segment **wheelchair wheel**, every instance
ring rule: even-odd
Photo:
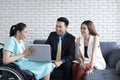
[[[24,80],[23,76],[17,71],[16,70],[9,67],[1,66],[0,67],[0,80]]]

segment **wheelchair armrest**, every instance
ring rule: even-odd
[[[35,75],[31,72],[27,70],[23,70],[24,73],[28,76],[33,76]]]
[[[16,69],[20,69],[17,65],[13,63],[8,63],[10,64],[4,64],[1,66],[5,66],[10,67]]]

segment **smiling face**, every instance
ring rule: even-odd
[[[19,31],[17,31],[17,35],[19,38],[19,40],[26,40],[26,38],[28,30],[26,26],[21,32]]]
[[[89,35],[89,31],[87,25],[83,24],[81,26],[81,34],[84,36]]]
[[[56,26],[56,30],[57,34],[62,35],[66,32],[67,28],[67,27],[64,22],[60,21],[57,21]]]
[[[21,31],[20,39],[25,40],[27,35],[28,30],[26,26],[22,32]]]

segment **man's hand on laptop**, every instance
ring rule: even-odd
[[[63,63],[61,59],[60,61],[56,61],[52,62],[56,65],[56,69],[58,67]]]

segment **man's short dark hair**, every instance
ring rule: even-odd
[[[67,27],[69,24],[69,22],[67,18],[63,17],[60,17],[56,20],[59,21],[64,22]]]

